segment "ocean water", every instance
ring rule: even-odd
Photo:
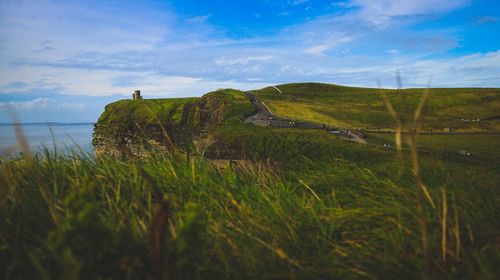
[[[51,149],[55,146],[58,151],[67,153],[76,150],[82,150],[86,152],[93,153],[91,142],[94,124],[90,123],[80,124],[40,123],[34,124],[21,124],[22,131],[32,151],[39,151],[44,147]],[[19,152],[18,141],[15,131],[15,126],[10,124],[0,124],[0,154],[9,154]]]

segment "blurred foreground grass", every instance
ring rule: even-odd
[[[388,278],[392,279],[445,278],[493,279],[499,276],[499,243],[500,215],[498,183],[500,178],[498,168],[424,158],[421,163],[421,172],[436,206],[424,205],[425,217],[428,227],[429,250],[426,256],[422,249],[416,206],[417,192],[406,160],[397,161],[390,155],[376,162],[357,163],[341,157],[320,161],[301,160],[295,167],[277,169],[264,162],[238,161],[217,167],[200,156],[187,157],[181,153],[120,161],[82,154],[68,155],[56,154],[46,150],[43,154],[17,159],[0,159],[0,279],[92,279],[96,278],[137,279],[159,278],[178,279],[306,278],[313,279],[355,278]]]

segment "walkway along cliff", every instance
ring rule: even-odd
[[[256,125],[281,128],[292,128],[315,129],[325,130],[344,139],[362,143],[366,143],[363,133],[361,131],[330,127],[324,124],[317,124],[313,123],[282,118],[273,114],[267,106],[258,100],[258,99],[252,92],[245,92],[246,97],[247,96],[254,107],[254,111],[247,115],[242,115],[241,120],[245,123],[251,123]]]

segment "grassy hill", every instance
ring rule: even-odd
[[[103,126],[123,126],[128,127],[130,123],[136,122],[136,123],[147,126],[159,122],[166,124],[179,124],[181,120],[184,106],[191,103],[195,102],[198,98],[171,98],[167,99],[154,99],[132,100],[121,100],[107,105],[99,118],[98,123]]]
[[[99,156],[81,154],[63,155],[47,151],[14,159],[0,158],[0,279],[72,278],[167,279],[348,279],[371,278],[408,279],[437,278],[496,279],[500,275],[498,239],[500,231],[498,135],[419,135],[418,141],[428,152],[413,155],[407,147],[399,153],[382,145],[391,142],[392,134],[368,134],[369,145],[346,141],[324,130],[312,129],[262,127],[242,122],[240,118],[255,109],[242,91],[221,89],[198,98],[180,99],[124,100],[107,105],[94,131],[94,145],[105,151]],[[255,91],[259,98],[280,115],[317,122],[320,117],[334,125],[379,124],[381,128],[391,128],[393,121],[387,113],[378,93],[371,89],[319,84],[291,84],[280,86],[282,94],[271,88]],[[442,97],[430,105],[426,120],[435,125],[456,112],[469,116],[493,116],[498,105],[498,89],[443,89]],[[413,110],[421,90],[386,91],[397,110]],[[448,152],[462,149],[472,152],[473,157]],[[107,152],[114,149],[122,154],[119,158]],[[497,121],[480,122],[495,128]],[[469,123],[461,129],[478,129]]]
[[[99,120],[94,139],[98,140],[107,136],[122,143],[136,139],[140,147],[151,140],[162,145],[169,145],[171,141],[189,149],[203,150],[208,157],[232,159],[239,158],[284,160],[288,162],[295,158],[304,156],[315,159],[329,158],[332,153],[326,151],[338,150],[346,144],[324,131],[305,131],[301,129],[270,129],[242,123],[240,117],[255,110],[243,91],[233,90],[221,90],[209,93],[200,98],[138,100],[123,100],[108,105]],[[276,114],[289,118],[350,128],[355,127],[367,127],[381,129],[394,129],[394,122],[383,101],[380,90],[375,89],[347,87],[325,84],[305,83],[282,85],[278,86],[282,93],[271,87],[255,91],[256,95]],[[430,89],[429,105],[425,108],[423,127],[438,132],[445,127],[467,131],[491,131],[500,125],[500,120],[487,120],[479,122],[458,120],[451,115],[458,115],[462,118],[488,118],[500,112],[500,89]],[[481,159],[499,161],[500,156],[497,152],[500,139],[499,135],[479,136],[443,136],[420,136],[420,146],[441,154],[456,153],[465,149]],[[383,90],[400,116],[403,122],[407,121],[423,93],[423,89],[407,89],[405,90]],[[373,135],[367,139],[373,144],[380,144],[392,141],[392,135]]]
[[[406,89],[396,90],[349,87],[326,84],[310,83],[286,84],[277,86],[282,93],[271,87],[254,91],[259,98],[277,115],[289,118],[327,124],[333,126],[350,128],[387,129],[394,128],[394,122],[385,105],[382,94],[386,95],[395,109],[403,119],[408,119],[417,106],[425,89]],[[429,101],[425,111],[424,128],[439,130],[450,128],[458,130],[500,130],[500,120],[491,120],[478,122],[458,120],[462,119],[482,119],[500,115],[500,89],[476,88],[430,88],[429,93]]]

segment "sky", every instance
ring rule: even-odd
[[[0,122],[11,122],[13,110],[22,122],[95,122],[107,103],[130,97],[133,90],[140,89],[145,98],[162,98],[199,96],[218,88],[256,89],[271,85],[293,82],[322,82],[356,86],[376,87],[379,79],[384,87],[395,87],[396,73],[402,74],[404,87],[426,87],[429,83],[433,87],[500,87],[500,0],[256,0],[252,1],[216,0],[135,0],[107,1],[95,0],[0,0]]]

